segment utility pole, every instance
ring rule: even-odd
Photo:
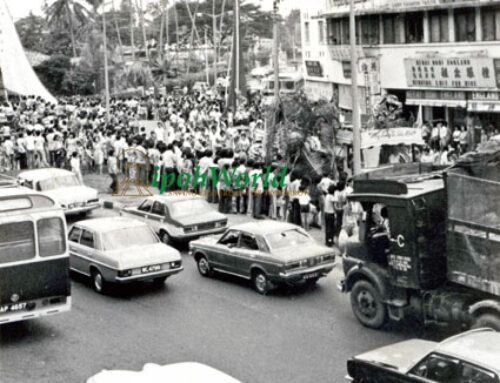
[[[205,28],[204,35],[204,41],[205,47],[204,52],[205,50],[206,71],[206,75],[207,87],[210,83],[209,70],[208,48],[208,41],[207,28]]]
[[[216,9],[216,0],[213,0],[212,8],[213,36],[213,48],[214,56],[213,63],[214,87],[216,86],[217,78],[217,67],[218,63],[217,46],[217,30]]]
[[[130,12],[130,32],[131,40],[132,58],[134,62],[135,60],[135,51],[134,32],[134,9],[133,0],[129,0]]]
[[[234,13],[235,11],[235,26],[234,24],[235,32],[235,55],[236,53],[235,60],[235,87],[236,91],[235,104],[236,107],[234,113],[238,105],[238,97],[240,89],[240,0],[235,0]]]
[[[164,6],[164,1],[160,0],[159,6],[160,8],[160,23],[159,40],[159,44],[158,51],[157,49],[159,59],[161,60],[163,56],[163,52],[164,46],[163,41],[164,27],[165,19],[164,15],[165,11]]]
[[[169,34],[169,24],[170,20],[169,15],[169,2],[170,1],[166,0],[166,13],[165,17],[166,19],[165,24],[166,32],[165,30],[166,36],[166,48],[165,46],[166,55],[164,55],[168,58],[169,47],[170,43]]]
[[[106,20],[105,3],[103,3],[102,19],[103,25],[103,37],[104,59],[104,66],[105,88],[105,99],[106,117],[106,121],[109,121],[110,104],[109,83],[108,65],[107,48],[107,41]]]
[[[358,175],[361,171],[361,123],[359,106],[358,87],[358,62],[356,40],[356,28],[355,17],[354,0],[350,0],[350,36],[351,58],[351,71],[352,93],[352,109],[353,131],[353,174]]]
[[[273,7],[273,54],[274,76],[274,94],[275,102],[278,102],[279,96],[280,87],[279,80],[279,40],[278,5],[279,0],[274,0]]]

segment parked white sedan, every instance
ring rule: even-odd
[[[99,207],[98,191],[82,184],[74,173],[67,170],[56,168],[46,168],[42,169],[38,169],[21,172],[18,176],[18,184],[40,192],[50,197],[62,207],[66,215],[86,213]]]
[[[92,278],[95,291],[100,293],[104,292],[108,283],[124,283],[138,281],[152,280],[155,284],[162,285],[169,276],[176,274],[183,270],[181,256],[179,251],[162,243],[155,233],[143,222],[132,219],[119,217],[102,218],[85,220],[75,223],[69,234],[70,268],[74,271]]]
[[[109,371],[103,371],[88,379],[86,383],[242,383],[230,376],[216,369],[200,363],[190,362],[185,362],[161,366],[154,364],[146,364],[141,372],[117,370]]]

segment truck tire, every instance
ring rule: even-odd
[[[500,315],[498,314],[490,313],[487,313],[480,315],[476,318],[475,318],[471,327],[472,329],[485,328],[490,328],[495,330],[496,331],[500,332]]]
[[[360,280],[355,283],[351,292],[351,305],[354,314],[360,323],[367,327],[375,329],[379,329],[387,322],[388,314],[386,305],[382,301],[380,294],[375,286],[371,282],[364,280]]]

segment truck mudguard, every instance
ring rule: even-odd
[[[383,300],[389,299],[386,279],[387,275],[387,271],[381,267],[375,264],[370,264],[370,267],[364,267],[362,263],[350,269],[345,279],[345,284],[346,292],[350,292],[356,281],[361,280],[367,280],[374,284],[380,293]]]
[[[483,310],[492,311],[496,311],[499,315],[500,313],[500,301],[495,300],[491,299],[486,299],[488,300],[482,300],[478,302],[475,303],[469,307],[469,314],[472,316],[476,316],[481,313],[482,313]]]

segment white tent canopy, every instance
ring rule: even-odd
[[[57,103],[56,99],[52,96],[40,81],[30,64],[25,53],[16,30],[9,11],[4,0],[0,0],[0,68],[2,84],[2,88],[10,92],[21,95],[32,95],[39,96],[45,100],[53,103]]]

